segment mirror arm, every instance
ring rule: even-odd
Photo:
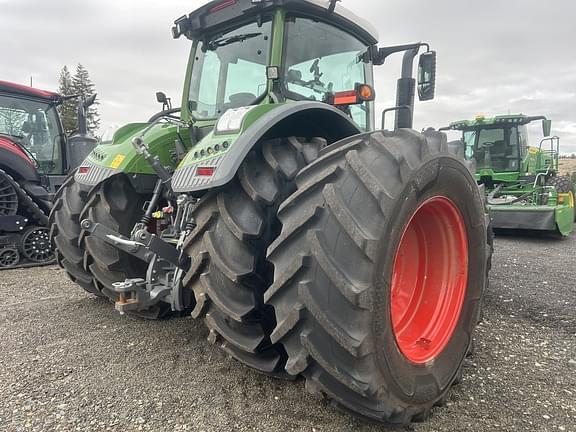
[[[534,121],[541,120],[548,120],[546,116],[530,116],[532,117],[527,117],[526,120],[521,124],[526,124],[530,123]]]
[[[414,56],[418,53],[419,48],[423,46],[426,47],[427,51],[430,51],[430,47],[428,43],[417,42],[418,43],[386,47],[378,48],[376,53],[374,53],[373,63],[377,66],[384,65],[386,58],[395,53],[416,50],[416,54]]]

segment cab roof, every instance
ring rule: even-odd
[[[351,33],[367,45],[372,45],[378,43],[378,32],[369,22],[359,17],[338,3],[332,13],[330,9],[331,1],[327,0],[213,0],[191,13],[176,20],[172,35],[176,38],[184,35],[190,39],[202,38],[204,35],[237,26],[249,21],[253,21],[255,17],[278,8],[282,8],[288,11],[320,19]]]
[[[442,128],[445,130],[461,130],[472,129],[487,126],[496,126],[506,124],[525,125],[537,120],[546,120],[546,116],[529,116],[522,114],[510,114],[506,115],[502,115],[491,117],[486,117],[483,115],[479,115],[473,120],[462,120],[450,123],[450,125],[446,128]]]
[[[14,83],[0,80],[0,94],[5,94],[12,95],[23,96],[36,99],[40,99],[44,101],[49,103],[58,104],[62,102],[62,97],[57,93],[26,86],[24,85]]]

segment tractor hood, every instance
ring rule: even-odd
[[[5,136],[0,136],[0,150],[7,151],[19,157],[23,160],[30,164],[31,166],[35,167],[34,161],[31,158],[24,150],[23,148],[11,139]]]

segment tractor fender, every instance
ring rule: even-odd
[[[316,137],[325,138],[329,144],[362,132],[354,122],[342,111],[330,105],[313,101],[303,101],[283,105],[270,111],[259,118],[242,133],[226,153],[198,163],[181,167],[176,170],[172,179],[172,187],[174,191],[180,193],[200,191],[225,185],[233,179],[242,163],[252,148],[263,139],[268,139],[291,136]],[[214,167],[214,174],[210,177],[201,177],[196,175],[198,166],[207,167]]]
[[[20,150],[16,151],[0,142],[0,168],[11,175],[14,179],[29,182],[40,183],[41,179],[37,170],[30,159]]]

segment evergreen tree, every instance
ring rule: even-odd
[[[77,129],[77,101],[73,99],[69,99],[59,106],[58,109],[65,133],[70,134]],[[72,83],[72,77],[66,65],[61,70],[59,81],[59,93],[63,96],[69,96],[74,94],[74,91]]]
[[[73,93],[79,95],[83,100],[95,93],[95,87],[90,78],[87,70],[81,64],[77,64],[76,72],[72,79],[72,85]],[[100,126],[100,118],[97,107],[100,103],[96,100],[94,104],[89,109],[87,115],[87,128],[90,133],[95,134]]]

